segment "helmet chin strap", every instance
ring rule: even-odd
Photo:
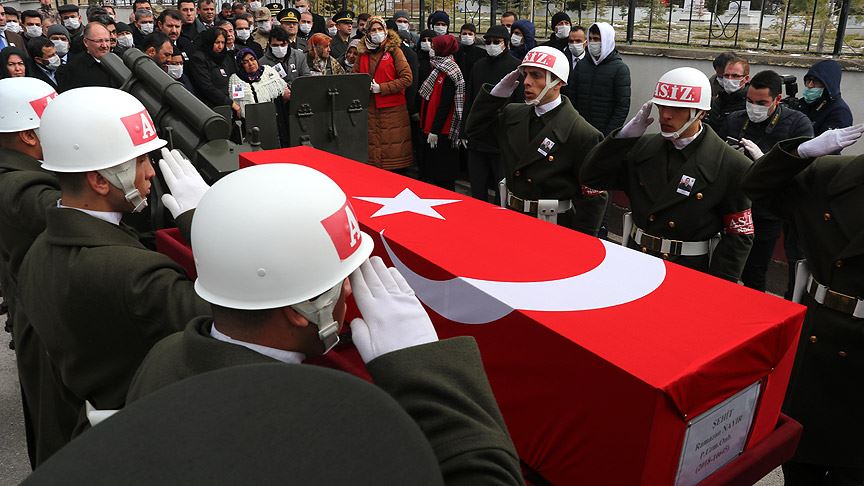
[[[553,81],[551,71],[546,71],[546,84],[537,97],[529,101],[526,101],[527,104],[534,106],[538,106],[550,89],[557,85],[561,81],[556,77]]]
[[[115,187],[123,191],[126,200],[132,204],[133,208],[132,212],[138,213],[148,206],[148,202],[141,194],[135,185],[137,159],[132,159],[119,165],[97,171]]]
[[[677,130],[673,132],[661,132],[662,137],[668,140],[676,140],[680,138],[681,134],[688,130],[692,124],[698,120],[697,116],[699,110],[692,108],[691,107],[689,120],[684,124]]]
[[[339,298],[341,294],[342,284],[341,280],[338,284],[315,299],[291,305],[291,307],[309,321],[317,326],[319,330],[318,335],[324,346],[324,350],[322,354],[328,353],[340,340],[338,333],[340,325],[333,316]]]

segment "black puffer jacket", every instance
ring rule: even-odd
[[[577,64],[576,68],[571,75],[575,79],[571,79],[565,92],[581,115],[593,126],[606,136],[614,130],[623,126],[630,108],[631,82],[629,69],[623,61],[617,51],[613,51],[596,66],[589,54]]]
[[[507,50],[497,56],[488,56],[476,62],[473,66],[470,81],[466,82],[466,100],[464,109],[466,121],[474,101],[482,91],[484,85],[489,85],[489,90],[509,73],[518,68],[520,61],[511,55]],[[497,133],[490,130],[478,134],[472,137],[468,137],[469,149],[490,153],[499,153]],[[520,82],[510,99],[510,102],[517,103],[524,102],[523,82]]]

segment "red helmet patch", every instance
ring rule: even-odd
[[[154,124],[146,109],[138,113],[120,118],[127,131],[134,146],[137,146],[156,139],[157,135]]]
[[[362,236],[359,223],[350,204],[347,200],[340,209],[320,222],[327,232],[334,245],[340,260],[344,260],[351,256],[359,247],[362,240]]]
[[[697,103],[701,101],[702,89],[701,87],[658,82],[655,91],[654,98],[678,102]]]
[[[551,69],[555,64],[556,60],[555,56],[547,53],[536,51],[532,51],[527,53],[523,61],[523,64],[536,64],[540,65],[545,66]]]
[[[57,92],[52,92],[52,93],[44,97],[31,101],[30,100],[30,104],[37,116],[41,119],[43,113],[48,104],[57,96]]]

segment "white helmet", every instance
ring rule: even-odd
[[[711,107],[711,88],[709,80],[703,72],[691,67],[681,67],[669,71],[662,76],[657,83],[652,101],[656,105],[661,106],[690,108],[690,116],[687,122],[674,132],[661,132],[662,137],[673,140],[678,139],[698,118],[699,111],[709,111]]]
[[[136,169],[136,158],[165,146],[167,142],[158,137],[155,125],[146,109],[134,96],[120,90],[103,87],[84,87],[62,93],[45,109],[40,130],[40,136],[43,152],[43,168],[54,172],[71,173],[98,171],[116,187],[124,192],[126,198],[133,206],[136,213],[147,206],[147,202],[134,185]]]
[[[681,67],[669,71],[662,76],[657,83],[652,100],[653,104],[674,107],[684,107],[707,111],[711,110],[711,88],[709,80],[703,72],[691,67]]]
[[[192,247],[198,276],[194,289],[206,301],[224,307],[243,310],[269,309],[290,306],[319,327],[320,336],[328,351],[337,342],[339,325],[332,316],[342,282],[370,256],[374,243],[369,235],[361,231],[349,200],[337,184],[321,172],[301,165],[277,163],[241,169],[221,179],[207,191],[197,207],[192,227]]]
[[[46,83],[35,78],[27,77],[0,79],[0,133],[11,133],[40,128],[40,119],[46,107],[57,95],[54,89]]]
[[[539,46],[529,51],[523,59],[520,65],[520,69],[527,66],[539,68],[547,71],[555,75],[563,84],[567,85],[570,69],[570,65],[564,53],[557,48],[546,46]]]

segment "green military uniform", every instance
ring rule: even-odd
[[[738,281],[753,241],[751,203],[740,187],[741,178],[751,163],[747,157],[727,145],[707,125],[703,125],[703,131],[681,151],[659,134],[647,135],[637,138],[614,138],[620,130],[616,130],[589,155],[582,169],[583,182],[593,187],[611,190],[623,190],[630,199],[634,225],[653,237],[686,242],[706,241],[723,232],[709,263],[709,255],[693,256],[675,256],[638,245],[631,239],[630,246],[727,280]],[[694,179],[691,186],[680,187],[685,176]]]
[[[132,375],[148,351],[158,340],[179,329],[193,317],[210,313],[209,305],[195,294],[192,283],[181,268],[166,256],[146,249],[133,231],[70,208],[50,207],[46,214],[46,230],[34,241],[21,266],[19,290],[23,309],[47,349],[51,364],[59,375],[64,388],[83,412],[83,401],[88,400],[97,410],[122,408]],[[187,234],[192,215],[191,210],[178,218],[178,224]],[[78,424],[79,429],[87,425],[82,412]]]
[[[539,117],[535,114],[534,106],[523,103],[510,103],[509,99],[490,95],[490,85],[485,85],[474,102],[466,124],[466,136],[470,139],[488,133],[496,133],[508,189],[513,195],[521,199],[534,201],[542,199],[572,200],[573,210],[558,215],[558,224],[595,236],[602,222],[608,195],[588,188],[580,182],[579,173],[584,159],[590,150],[602,140],[602,134],[581,117],[566,97],[562,96],[560,105]]]
[[[827,297],[823,306],[807,295],[804,302],[808,307],[791,379],[783,409],[785,413],[803,424],[804,432],[794,460],[801,463],[864,468],[864,386],[864,318],[853,317],[856,300],[864,298],[864,168],[864,156],[829,156],[801,159],[796,149],[807,138],[797,138],[780,143],[753,165],[743,181],[744,190],[757,202],[766,204],[776,214],[796,225],[809,267],[816,282],[851,298],[834,295]]]
[[[522,484],[519,461],[485,375],[476,342],[471,337],[458,337],[384,354],[368,363],[367,367],[375,383],[393,397],[420,426],[436,453],[446,484]],[[227,367],[272,362],[276,360],[247,348],[215,339],[210,336],[212,318],[203,317],[192,320],[184,331],[167,337],[154,346],[135,375],[129,390],[128,403],[132,402],[163,387],[192,376]]]
[[[60,197],[59,185],[55,175],[42,169],[39,161],[14,150],[0,149],[0,263],[6,271],[2,283],[9,309],[8,318],[13,330],[13,338],[16,343],[16,360],[22,393],[28,449],[31,465],[36,468],[69,440],[68,436],[56,431],[74,426],[78,409],[65,400],[57,379],[45,357],[46,350],[17,303],[17,285],[19,268],[26,253],[38,235],[44,231],[46,209],[55,204]]]

